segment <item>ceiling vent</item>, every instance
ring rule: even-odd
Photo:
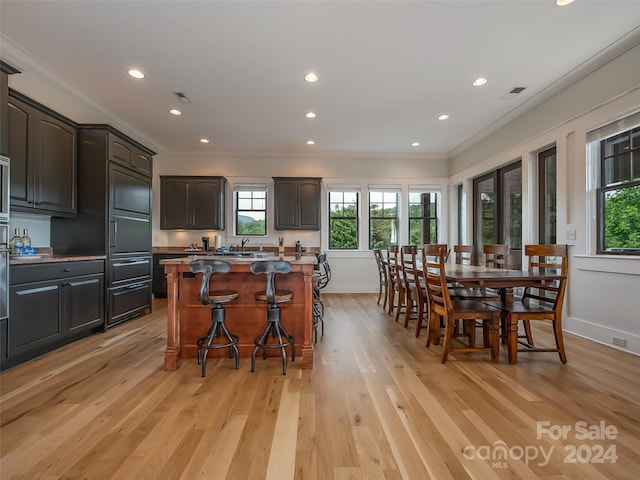
[[[192,103],[190,99],[182,92],[173,92],[173,94],[177,97],[180,102],[185,103]]]
[[[499,100],[506,100],[513,99],[522,92],[526,89],[526,87],[520,86],[516,86],[511,89],[511,90],[499,97]]]

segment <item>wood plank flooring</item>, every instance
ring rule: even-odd
[[[194,359],[183,360],[177,372],[163,371],[167,301],[155,300],[153,313],[1,373],[0,479],[105,479],[257,479],[413,480],[432,479],[637,479],[640,468],[640,358],[568,334],[565,338],[569,364],[562,366],[556,354],[520,354],[518,365],[509,365],[503,349],[500,364],[491,364],[488,353],[453,353],[445,365],[440,364],[440,346],[424,347],[424,336],[415,340],[412,327],[404,329],[376,305],[377,295],[326,294],[325,334],[316,345],[314,370],[301,370],[299,362],[289,364],[287,376],[282,376],[280,359],[257,360],[256,373],[250,373],[250,360],[242,358],[239,372],[233,369],[233,359],[210,359],[204,379]],[[550,329],[535,329],[535,338],[540,342],[549,338]]]

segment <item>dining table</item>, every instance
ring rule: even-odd
[[[532,287],[564,278],[564,276],[556,273],[548,273],[513,270],[471,265],[445,264],[445,277],[447,282],[460,284],[466,288],[492,288],[498,291],[502,301],[508,303],[514,301],[513,289],[519,287]],[[509,363],[516,364],[516,353],[518,338],[518,327],[517,320],[512,322],[508,316],[506,330]]]

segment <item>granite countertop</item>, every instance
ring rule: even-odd
[[[242,257],[236,257],[228,255],[209,255],[207,258],[227,261],[231,264],[244,264],[257,261],[280,260],[284,260],[290,262],[291,264],[304,265],[310,264],[314,266],[317,262],[315,255],[285,255],[281,256],[277,255],[271,257],[255,258],[250,256]],[[201,255],[189,255],[189,256],[177,258],[161,260],[159,264],[166,265],[177,265],[188,264],[197,259],[201,258]]]
[[[152,253],[157,254],[178,254],[201,255],[210,255],[215,253],[213,249],[206,251],[200,249],[196,250],[191,250],[185,247],[177,246],[154,246],[152,249]],[[321,249],[318,247],[304,247],[303,250],[302,255],[314,255],[320,253]],[[290,247],[285,247],[285,255],[289,255],[293,256],[297,253],[294,246]],[[263,252],[272,252],[278,255],[278,247],[270,247],[263,247]],[[254,247],[245,247],[245,252],[258,252],[260,248]]]
[[[29,255],[10,255],[9,264],[14,265],[39,264],[43,263],[66,262],[73,261],[102,260],[106,259],[106,255],[62,255],[54,254],[49,250],[45,249],[39,249],[39,254]]]

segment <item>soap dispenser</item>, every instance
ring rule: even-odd
[[[297,241],[295,246],[295,250],[297,253],[301,253],[302,251],[302,246],[300,242],[301,241]]]

